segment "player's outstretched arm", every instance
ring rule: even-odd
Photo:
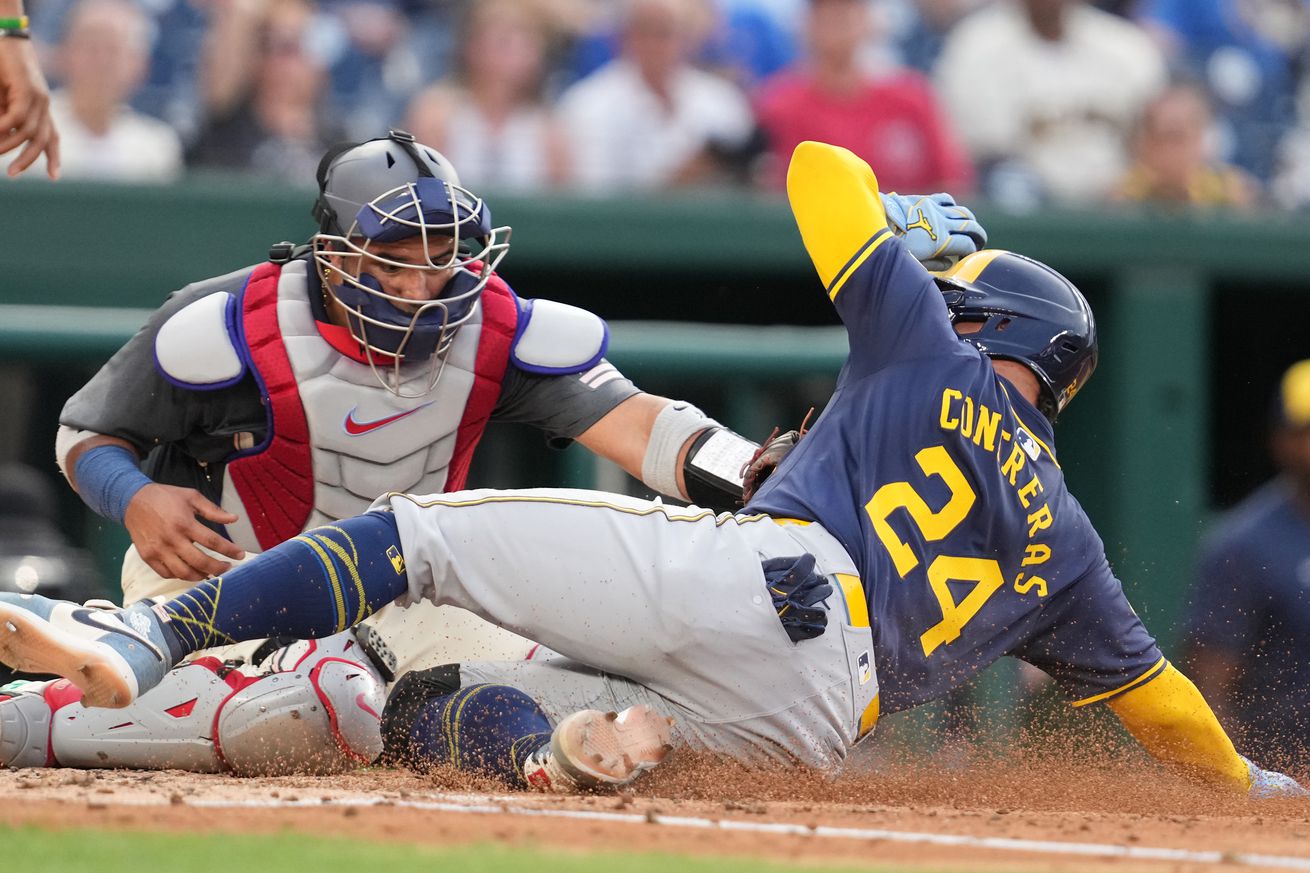
[[[1159,676],[1108,701],[1111,708],[1134,737],[1157,759],[1190,776],[1260,798],[1275,796],[1301,796],[1306,792],[1290,778],[1258,768],[1239,755],[1207,703],[1194,684],[1171,664]]]
[[[577,441],[594,453],[617,464],[628,473],[659,493],[722,511],[735,511],[742,503],[742,467],[757,448],[756,444],[736,434],[688,403],[642,392],[625,400],[577,437]]]
[[[787,196],[806,249],[825,287],[834,292],[834,283],[853,258],[877,232],[889,226],[874,173],[868,164],[847,149],[822,143],[806,141],[797,146],[792,156],[787,175]]]

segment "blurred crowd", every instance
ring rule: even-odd
[[[326,145],[402,127],[445,152],[474,188],[525,194],[560,187],[602,193],[710,184],[778,188],[793,144],[813,138],[848,146],[875,166],[884,188],[978,196],[1015,209],[1131,200],[1237,208],[1265,202],[1300,209],[1310,198],[1310,2],[1303,0],[523,0],[31,0],[32,35],[54,92],[51,109],[62,136],[64,175],[105,180],[166,181],[192,170],[216,168],[308,182]]]

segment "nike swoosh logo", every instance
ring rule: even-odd
[[[102,631],[118,634],[140,644],[150,652],[162,663],[165,659],[163,653],[156,645],[147,638],[129,627],[115,617],[109,616],[99,610],[77,609],[71,612],[72,619]]]
[[[376,420],[365,422],[361,422],[355,418],[356,407],[351,409],[344,421],[344,428],[347,434],[357,436],[365,434],[400,420],[421,410],[432,403],[430,401],[415,408]]]
[[[371,707],[367,703],[365,694],[361,692],[356,698],[356,703],[358,707],[376,718],[380,718],[379,714]]]

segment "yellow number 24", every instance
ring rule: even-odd
[[[976,495],[964,474],[944,446],[932,446],[917,452],[915,459],[926,477],[940,477],[950,491],[950,498],[942,508],[933,511],[909,482],[894,482],[880,487],[865,507],[875,532],[886,548],[901,578],[921,563],[912,548],[897,535],[888,520],[897,509],[904,509],[927,543],[943,540],[964,520],[976,502]],[[958,638],[964,626],[975,616],[990,597],[1005,584],[999,564],[995,559],[943,556],[935,557],[927,569],[929,583],[943,613],[942,620],[925,631],[920,638],[925,656],[930,656],[937,648]],[[948,586],[949,581],[976,583],[969,593],[957,603]]]

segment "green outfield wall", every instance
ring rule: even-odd
[[[1283,367],[1310,354],[1302,315],[1310,301],[1302,264],[1310,239],[1304,219],[1290,216],[1189,217],[1167,213],[1045,213],[1014,216],[978,205],[993,245],[1028,253],[1061,269],[1086,291],[1098,316],[1102,339],[1101,368],[1060,425],[1058,451],[1072,487],[1092,515],[1137,608],[1167,639],[1182,604],[1197,540],[1211,516],[1271,472],[1263,451],[1264,413],[1270,388]],[[593,309],[611,320],[613,361],[648,390],[688,397],[746,434],[762,439],[774,424],[794,425],[810,406],[823,407],[847,343],[813,274],[783,201],[763,195],[709,193],[652,199],[490,198],[496,220],[514,226],[511,252],[501,271],[523,296],[549,297]],[[52,472],[52,434],[60,405],[172,289],[258,261],[273,242],[308,238],[310,191],[213,177],[174,187],[113,187],[37,181],[0,184],[0,358],[12,416],[0,423],[0,460],[21,459]],[[621,474],[591,462],[582,451],[547,452],[538,436],[508,427],[494,430],[473,473],[477,484],[563,484],[630,488]],[[123,539],[64,493],[61,511],[66,527],[93,546],[111,572]]]

